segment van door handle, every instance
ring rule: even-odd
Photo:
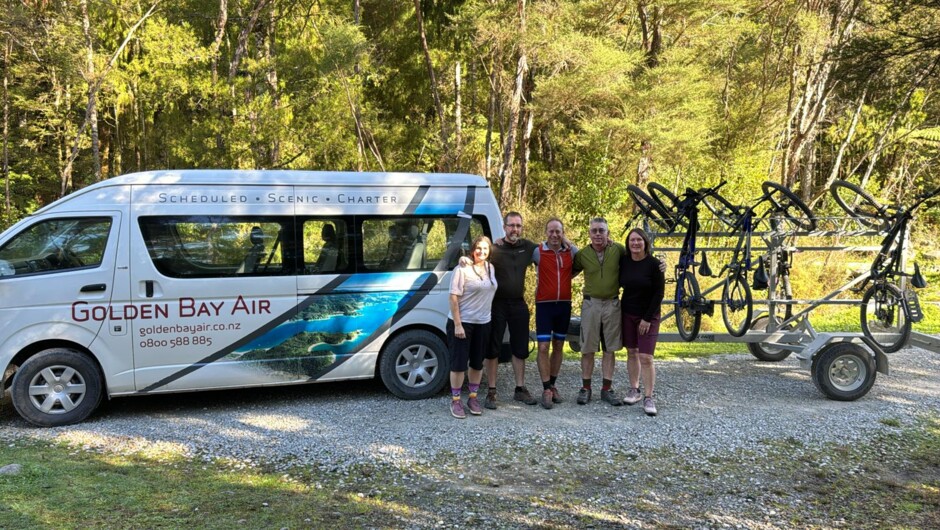
[[[79,291],[83,293],[98,292],[106,291],[107,287],[106,284],[92,284],[83,286]]]

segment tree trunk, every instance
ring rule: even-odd
[[[450,162],[451,156],[448,144],[448,134],[447,134],[443,108],[434,71],[433,64],[428,45],[421,11],[420,0],[414,0],[414,4],[416,12],[416,16],[421,44],[424,55],[429,77],[431,91],[440,125],[440,134],[444,163],[444,169],[449,170],[451,166]]]
[[[93,175],[95,182],[102,181],[97,112],[97,90],[93,87],[96,86],[93,42],[90,32],[90,23],[87,0],[81,0],[82,24],[86,47],[86,71],[84,76],[88,85],[88,117],[90,128]]]
[[[510,103],[508,126],[508,130],[503,142],[502,162],[498,176],[500,187],[499,203],[502,209],[509,204],[511,196],[511,186],[512,166],[514,155],[515,134],[518,127],[525,78],[528,72],[528,64],[525,46],[520,42],[514,88]],[[525,8],[525,0],[517,0],[517,10],[519,17],[519,36],[524,35],[526,23]]]
[[[275,66],[276,62],[274,59],[276,55],[276,25],[277,21],[276,4],[270,9],[267,30],[267,36],[265,48],[265,55],[269,66],[266,75],[266,80],[271,91],[275,114],[278,113],[281,107],[281,96],[278,84],[278,73]],[[268,167],[273,167],[278,165],[280,157],[280,138],[277,134],[271,140],[271,144],[269,148]]]
[[[528,171],[531,152],[531,140],[534,123],[534,114],[530,105],[534,88],[534,80],[531,69],[527,76],[524,91],[524,100],[526,104],[526,108],[523,117],[523,134],[521,140],[520,151],[521,149],[519,184],[519,200],[524,203],[526,195],[526,188],[528,177]]]
[[[808,204],[811,208],[815,206],[817,202],[828,194],[828,191],[833,182],[839,177],[842,161],[846,150],[854,137],[856,129],[867,95],[868,86],[867,82],[860,96],[849,127],[845,137],[841,143],[832,164],[829,175],[823,186],[818,189],[816,193],[816,197]]]
[[[497,90],[497,79],[494,65],[489,74],[489,98],[488,105],[487,122],[485,138],[485,168],[484,177],[489,181],[492,169],[492,145],[493,127],[496,116],[496,104],[498,95]]]
[[[455,160],[459,161],[460,157],[462,142],[462,105],[461,98],[462,94],[461,89],[461,64],[459,60],[455,63],[455,77],[454,81],[455,97],[455,141]]]
[[[10,56],[12,48],[12,39],[9,35],[4,42],[4,58],[3,63],[4,67],[3,88],[3,135],[2,158],[2,170],[4,182],[5,196],[5,205],[4,228],[10,223],[12,210],[10,196],[9,163],[9,155],[8,151],[9,139],[9,121],[10,117],[9,100],[9,82]]]

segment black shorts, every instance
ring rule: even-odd
[[[548,342],[552,340],[565,340],[570,322],[572,305],[570,301],[556,301],[554,302],[542,302],[536,303],[536,333],[538,342]]]
[[[510,349],[514,357],[521,359],[527,359],[529,355],[529,324],[530,316],[528,306],[524,299],[497,299],[493,301],[492,310],[490,346],[487,351],[486,358],[491,359],[498,358],[501,350],[505,332],[508,327],[510,339]]]
[[[484,351],[487,346],[489,339],[490,323],[482,324],[462,323],[466,338],[456,338],[455,333],[455,324],[452,319],[448,319],[446,328],[451,358],[451,372],[466,372],[468,366],[475,370],[483,370]]]

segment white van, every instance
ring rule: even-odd
[[[276,171],[195,170],[146,172],[109,179],[76,192],[34,213],[0,235],[0,389],[10,388],[14,407],[27,421],[44,427],[80,422],[93,412],[102,397],[380,377],[394,395],[411,400],[436,395],[448,380],[445,328],[448,308],[449,272],[476,236],[502,237],[502,223],[494,196],[483,178],[471,175]]]

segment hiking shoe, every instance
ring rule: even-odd
[[[538,400],[532,396],[530,392],[524,387],[520,387],[522,388],[516,390],[514,394],[514,398],[516,401],[520,401],[528,405],[534,405],[538,403]]]
[[[589,388],[580,388],[577,399],[577,404],[582,405],[586,404],[591,400],[592,390]]]
[[[552,402],[556,404],[558,404],[563,403],[563,399],[560,396],[560,394],[557,388],[558,387],[552,386],[550,389],[552,393]]]
[[[656,406],[653,397],[645,397],[643,402],[644,412],[649,416],[657,416],[657,411]]]
[[[465,419],[466,417],[465,411],[462,402],[458,399],[452,399],[451,408],[451,415],[458,419]]]
[[[553,394],[551,389],[545,389],[542,394],[540,403],[543,408],[548,409],[553,408]]]
[[[482,415],[482,409],[479,402],[477,397],[469,397],[467,401],[467,407],[469,410],[470,414],[475,415]]]
[[[631,388],[623,399],[623,404],[628,405],[632,405],[637,403],[642,400],[642,394],[640,393],[638,388]]]
[[[619,398],[616,395],[615,391],[612,389],[608,390],[602,390],[601,395],[601,400],[608,403],[612,406],[620,406],[623,404]]]
[[[485,398],[483,406],[487,409],[496,410],[497,408],[497,397],[495,392],[489,392]]]

